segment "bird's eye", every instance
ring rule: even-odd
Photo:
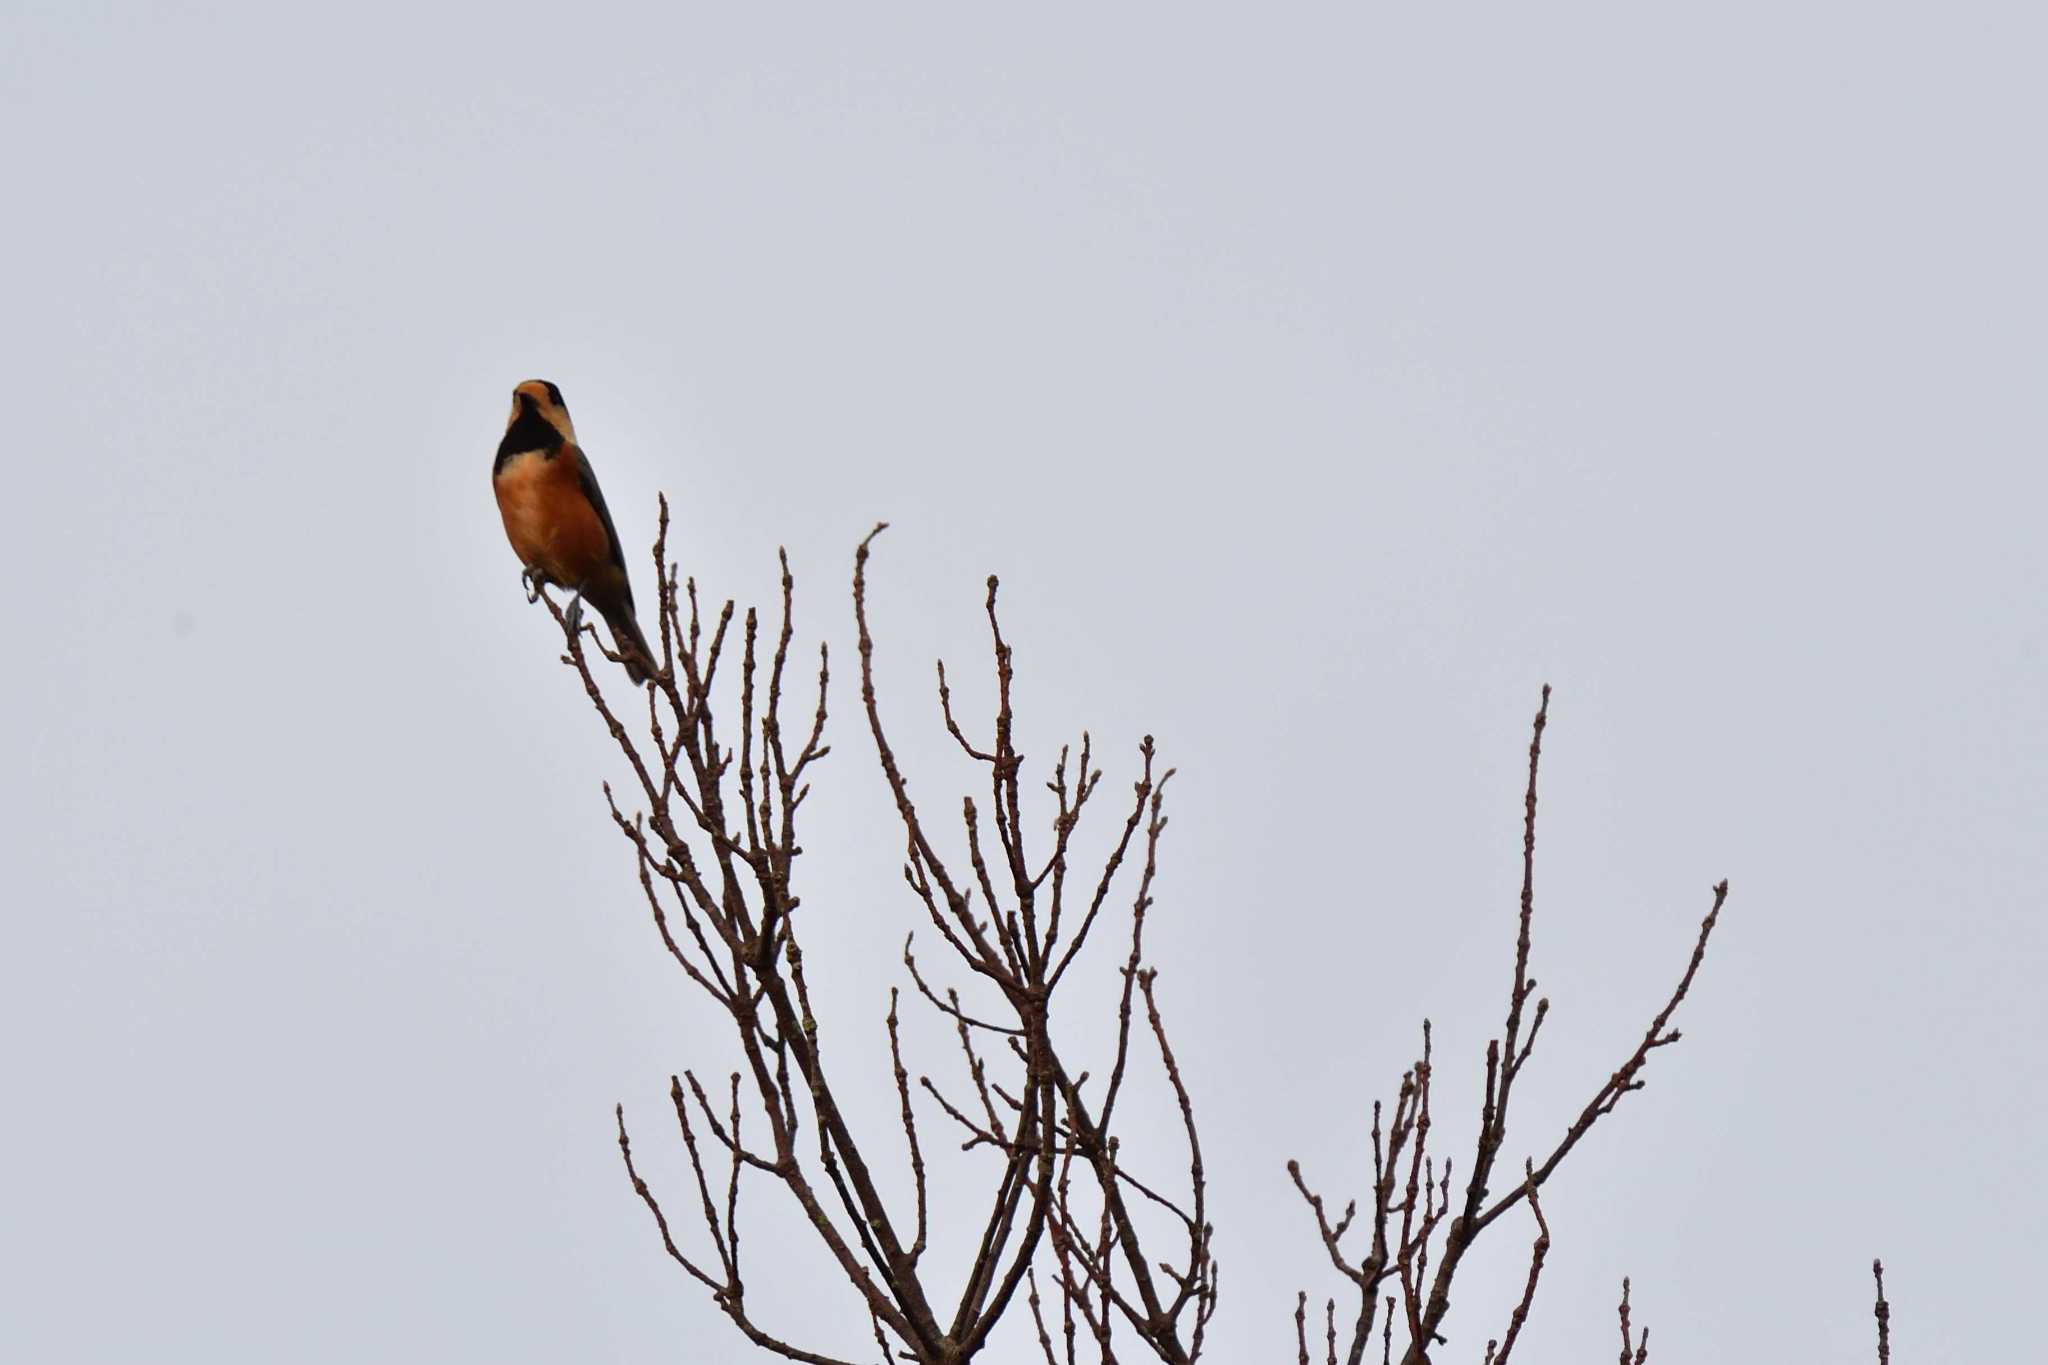
[[[546,382],[545,386],[551,402],[558,408],[565,406],[561,391],[553,382]]]

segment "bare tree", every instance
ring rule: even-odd
[[[1037,838],[1026,816],[1011,694],[1012,655],[1000,628],[994,577],[985,596],[998,701],[991,733],[972,737],[955,719],[943,664],[937,674],[939,712],[963,754],[986,771],[988,807],[966,798],[953,851],[911,797],[877,708],[865,590],[872,533],[857,552],[853,583],[863,708],[906,842],[902,875],[955,968],[982,980],[995,1009],[979,1011],[925,973],[908,938],[902,958],[915,993],[956,1035],[965,1089],[950,1093],[924,1076],[914,1092],[903,1057],[896,990],[883,1024],[897,1091],[900,1134],[856,1132],[841,1104],[807,981],[793,874],[811,767],[825,757],[829,656],[819,648],[815,698],[798,730],[785,731],[785,686],[792,663],[794,582],[784,557],[779,621],[770,639],[751,609],[733,639],[730,601],[707,624],[695,592],[666,562],[667,504],[655,550],[662,659],[637,728],[612,709],[593,675],[589,630],[549,599],[589,698],[636,779],[638,809],[628,815],[606,787],[614,824],[634,849],[642,891],[665,947],[693,983],[727,1015],[740,1064],[721,1090],[688,1071],[671,1079],[671,1103],[692,1170],[708,1255],[685,1253],[660,1201],[636,1169],[622,1107],[618,1143],[634,1187],[654,1218],[666,1251],[756,1345],[795,1361],[846,1361],[755,1318],[742,1263],[742,1190],[758,1179],[782,1188],[864,1304],[882,1357],[945,1365],[974,1359],[1022,1291],[1046,1360],[1076,1359],[1084,1341],[1105,1360],[1126,1348],[1169,1362],[1193,1362],[1217,1297],[1204,1173],[1192,1104],[1170,1046],[1144,939],[1171,771],[1160,771],[1149,736],[1137,748],[1137,775],[1106,859],[1087,871],[1069,865],[1071,840],[1102,788],[1087,734],[1050,767],[1050,828]],[[927,1264],[929,1202],[920,1111],[946,1119],[968,1150],[988,1153],[982,1232],[969,1265]],[[1078,1068],[1055,1024],[1060,992],[1088,943],[1124,915],[1117,1014],[1083,1036],[1114,1030],[1111,1069],[1099,1080]],[[1186,1131],[1185,1177],[1176,1191],[1126,1158],[1117,1133],[1134,1049],[1155,1047]],[[881,1161],[903,1162],[914,1195],[906,1208],[886,1200],[876,1173]],[[1166,1214],[1176,1248],[1162,1254],[1137,1203]],[[726,728],[720,713],[736,691],[739,722]],[[954,1190],[949,1207],[977,1197]]]
[[[1526,1287],[1492,1359],[1506,1358],[1527,1317],[1550,1240],[1536,1194],[1598,1121],[1614,1110],[1624,1096],[1643,1087],[1642,1074],[1655,1050],[1679,1041],[1681,1033],[1669,1024],[1693,983],[1729,889],[1725,880],[1717,885],[1678,983],[1634,1046],[1540,1161],[1527,1159],[1522,1178],[1496,1196],[1490,1187],[1508,1134],[1511,1104],[1550,1007],[1547,997],[1534,999],[1537,981],[1529,973],[1534,913],[1538,775],[1551,693],[1546,685],[1533,723],[1524,801],[1522,882],[1511,986],[1502,1032],[1486,1044],[1481,1111],[1462,1186],[1454,1192],[1454,1159],[1431,1152],[1434,1064],[1430,1023],[1423,1022],[1421,1055],[1402,1077],[1390,1117],[1376,1101],[1371,1134],[1375,1175],[1362,1225],[1356,1200],[1332,1221],[1325,1200],[1309,1187],[1297,1162],[1288,1171],[1310,1209],[1331,1264],[1351,1285],[1357,1303],[1347,1313],[1349,1336],[1342,1360],[1357,1365],[1366,1358],[1378,1313],[1400,1307],[1404,1365],[1428,1365],[1450,1307],[1453,1283],[1465,1256],[1484,1231],[1525,1201],[1537,1226]],[[1346,1251],[1345,1240],[1356,1228],[1360,1250]],[[1334,1365],[1339,1358],[1333,1341],[1325,1357]]]
[[[646,904],[669,955],[727,1019],[737,1064],[720,1087],[687,1070],[671,1079],[670,1102],[693,1177],[699,1238],[679,1238],[659,1197],[638,1172],[622,1107],[617,1136],[628,1174],[669,1255],[760,1348],[792,1360],[838,1365],[853,1356],[756,1318],[742,1257],[743,1191],[767,1186],[798,1209],[868,1317],[881,1358],[950,1365],[975,1359],[1019,1301],[1046,1365],[1127,1359],[1197,1360],[1218,1295],[1195,1108],[1171,1045],[1146,941],[1170,778],[1146,736],[1100,863],[1070,866],[1074,833],[1095,806],[1102,779],[1088,734],[1062,750],[1045,775],[1050,809],[1031,818],[1012,700],[1013,654],[1002,633],[993,576],[984,597],[996,701],[990,724],[974,734],[956,718],[944,663],[936,669],[936,717],[987,784],[983,799],[964,798],[951,840],[912,797],[877,706],[866,578],[877,528],[858,546],[851,579],[863,714],[904,840],[903,881],[942,948],[940,968],[925,967],[907,936],[902,958],[909,988],[955,1040],[961,1081],[949,1089],[906,1068],[897,988],[880,1025],[897,1091],[893,1130],[857,1131],[839,1097],[825,1040],[839,1036],[812,1008],[795,882],[799,819],[814,765],[825,759],[829,657],[819,646],[814,698],[785,732],[794,639],[794,581],[784,556],[775,626],[726,602],[711,619],[668,561],[666,501],[655,551],[661,665],[632,724],[602,694],[593,655],[616,658],[575,613],[546,598],[568,641],[566,656],[639,788],[627,811],[606,786],[612,820],[633,851]],[[1524,1288],[1483,1362],[1507,1365],[1525,1328],[1551,1242],[1539,1192],[1595,1125],[1642,1085],[1652,1054],[1681,1038],[1672,1021],[1699,971],[1728,890],[1719,884],[1668,999],[1569,1126],[1523,1158],[1519,1176],[1497,1191],[1513,1101],[1549,1009],[1529,971],[1535,903],[1537,779],[1551,694],[1547,686],[1533,724],[1523,816],[1523,876],[1505,1021],[1485,1049],[1483,1098],[1463,1168],[1433,1146],[1431,1024],[1389,1110],[1372,1110],[1373,1187],[1334,1218],[1295,1162],[1287,1167],[1350,1301],[1325,1300],[1318,1334],[1327,1365],[1378,1359],[1425,1365],[1440,1344],[1457,1274],[1479,1236],[1525,1204],[1535,1229]],[[980,1237],[964,1263],[927,1262],[932,1201],[925,1153],[935,1119],[984,1164],[980,1189],[948,1189],[946,1206],[981,1208]],[[1131,1152],[1120,1139],[1137,1055],[1151,1053],[1185,1136],[1183,1153]],[[1060,988],[1095,959],[1083,950],[1114,934],[1114,1017],[1077,1017]],[[1647,1333],[1631,1342],[1626,1281],[1620,1309],[1624,1364],[1647,1360]],[[1309,1296],[1295,1300],[1297,1358],[1311,1362]],[[1088,1048],[1107,1048],[1107,1073],[1094,1076],[1078,1062]],[[910,1197],[884,1197],[887,1162]]]

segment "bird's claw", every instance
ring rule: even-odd
[[[530,569],[523,568],[520,577],[521,586],[527,592],[527,600],[530,605],[539,601],[543,584],[542,579]]]

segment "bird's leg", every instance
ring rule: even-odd
[[[574,635],[580,628],[582,616],[582,595],[579,591],[569,604],[565,614],[567,628],[570,634]]]

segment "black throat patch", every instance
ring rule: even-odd
[[[520,414],[508,427],[496,455],[493,468],[494,476],[516,455],[536,451],[544,452],[550,458],[564,443],[561,434],[530,406],[522,402]]]

